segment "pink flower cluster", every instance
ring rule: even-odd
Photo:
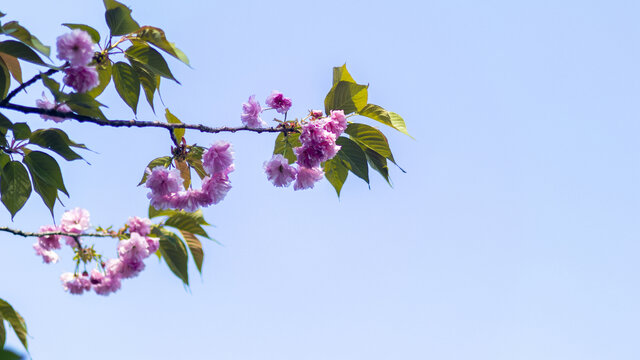
[[[54,103],[48,100],[44,93],[42,95],[42,99],[36,99],[36,106],[39,108],[49,110],[55,110],[61,112],[71,112],[71,110],[65,103],[59,104]],[[64,121],[65,119],[60,117],[52,116],[41,114],[41,118],[48,120],[52,120],[58,123]]]
[[[90,227],[90,216],[87,210],[79,208],[75,208],[64,213],[61,222],[60,226],[52,225],[48,225],[40,227],[40,232],[61,232],[77,234],[81,234]],[[59,260],[59,256],[54,250],[61,248],[60,240],[64,239],[67,245],[74,247],[78,246],[74,237],[57,235],[46,235],[48,236],[39,237],[36,243],[32,244],[37,255],[42,256],[44,263],[55,263]]]
[[[109,260],[105,263],[101,263],[102,271],[94,268],[90,274],[85,271],[83,274],[67,272],[62,274],[60,278],[62,282],[64,289],[72,294],[81,294],[92,289],[99,295],[106,295],[115,292],[121,288],[121,281],[124,279],[135,277],[145,268],[144,260],[159,249],[159,239],[146,236],[150,234],[151,220],[134,217],[129,219],[128,223],[129,233],[129,238],[121,240],[118,244],[118,258]]]
[[[243,111],[241,115],[242,123],[248,127],[253,128],[261,128],[267,125],[260,117],[260,115],[263,111],[269,109],[262,109],[260,103],[255,99],[255,95],[251,95],[249,98],[247,103],[243,103],[242,106]],[[292,102],[290,98],[286,98],[281,92],[274,90],[271,95],[268,96],[265,102],[271,109],[275,109],[279,113],[285,113],[292,107]]]
[[[323,178],[324,173],[321,167],[321,163],[334,157],[341,148],[336,144],[336,140],[348,126],[343,110],[332,111],[329,117],[321,118],[322,113],[318,110],[313,110],[311,114],[311,120],[304,124],[299,139],[303,145],[294,149],[297,159],[298,169],[288,164],[287,160],[281,155],[274,155],[270,161],[266,162],[264,166],[268,179],[276,186],[280,187],[287,186],[295,180],[294,190],[299,190],[313,188],[315,183]]]
[[[57,38],[57,43],[58,59],[68,61],[70,66],[64,69],[65,74],[63,81],[66,85],[70,86],[80,93],[91,90],[99,84],[99,79],[97,69],[93,66],[88,66],[92,59],[94,54],[94,44],[92,39],[87,32],[79,29],[74,29],[69,33],[62,35]]]
[[[148,196],[153,207],[160,210],[169,209],[176,209],[191,212],[195,211],[201,207],[205,207],[218,203],[224,199],[231,187],[228,174],[234,170],[233,157],[230,142],[218,141],[211,146],[202,156],[203,168],[209,176],[205,177],[202,181],[202,188],[182,190],[183,180],[178,170],[174,169],[170,170],[160,166],[147,170],[148,176],[145,186],[151,190]]]

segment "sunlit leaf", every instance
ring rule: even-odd
[[[122,62],[118,62],[113,65],[112,70],[114,84],[118,93],[128,106],[132,109],[134,113],[137,113],[137,105],[139,100],[140,88],[140,82],[138,78],[138,75],[129,64]]]
[[[131,9],[121,3],[114,0],[103,0],[106,9],[105,16],[106,21],[112,36],[125,35],[137,31],[140,27],[138,23],[131,17]]]

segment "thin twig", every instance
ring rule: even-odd
[[[92,233],[87,233],[79,234],[75,233],[59,232],[29,232],[2,226],[4,227],[0,227],[0,231],[11,233],[15,235],[26,237],[41,237],[45,236],[56,235],[67,236],[75,238],[82,237],[111,237],[113,238],[119,236],[116,234]]]
[[[46,72],[37,74],[27,81],[23,83],[8,94],[7,97],[0,101],[0,106],[3,106],[9,103],[10,100],[14,97],[21,91],[31,85],[38,81],[44,75],[49,76],[54,74],[60,70],[52,68]]]
[[[155,121],[121,120],[112,120],[100,119],[68,112],[62,112],[51,109],[51,110],[25,106],[11,103],[0,104],[0,108],[4,108],[21,112],[27,114],[32,113],[52,116],[75,120],[82,123],[86,122],[95,124],[100,126],[119,127],[140,127],[138,128],[151,127],[162,128],[172,130],[181,128],[199,131],[205,133],[213,133],[246,131],[258,133],[269,133],[290,132],[293,130],[280,127],[258,128],[251,128],[246,126],[240,127],[211,127],[200,124],[172,123],[167,123]]]

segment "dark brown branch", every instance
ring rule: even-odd
[[[151,127],[162,128],[170,130],[182,128],[187,129],[194,130],[205,133],[213,133],[246,131],[258,133],[269,133],[290,132],[293,130],[282,127],[258,128],[251,128],[246,126],[240,127],[211,127],[200,124],[172,123],[172,124],[156,121],[120,120],[111,120],[99,119],[73,113],[67,113],[58,111],[25,106],[11,103],[0,104],[0,108],[5,108],[21,112],[27,114],[31,113],[59,117],[74,120],[83,123],[92,123],[100,126],[119,127],[140,127],[138,128]]]
[[[0,101],[0,106],[3,106],[9,103],[10,100],[14,97],[21,91],[31,85],[38,81],[44,75],[49,76],[59,71],[59,69],[53,68],[44,73],[40,73],[34,76],[29,80],[23,83],[8,94],[7,97]]]
[[[16,235],[26,237],[40,237],[52,235],[59,235],[72,237],[76,239],[79,237],[111,237],[113,238],[118,236],[115,234],[94,233],[76,234],[78,233],[55,232],[28,232],[20,230],[7,227],[0,227],[0,231],[7,232]]]

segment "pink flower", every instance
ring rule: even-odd
[[[273,183],[277,187],[285,187],[290,185],[290,183],[294,181],[296,177],[297,171],[295,167],[289,165],[288,160],[284,158],[282,154],[275,154],[269,161],[264,163],[264,168],[267,175],[268,180]]]
[[[44,250],[48,250],[59,249],[61,248],[60,239],[60,235],[46,235],[48,236],[38,237],[38,243],[40,247]],[[41,226],[39,230],[41,233],[48,232],[59,232],[60,228],[54,225],[48,225],[44,226]]]
[[[347,121],[343,110],[332,110],[330,117],[326,123],[324,129],[336,135],[336,137],[340,136],[344,131],[347,127]]]
[[[62,274],[60,278],[62,282],[64,290],[68,291],[72,294],[80,294],[91,289],[91,283],[89,277],[86,275],[75,275],[72,273],[68,272]]]
[[[108,261],[106,266],[107,270],[115,274],[121,278],[131,278],[136,276],[146,267],[142,259],[134,257],[129,257],[125,259],[120,258],[116,259],[112,259]]]
[[[160,244],[159,245],[159,240],[158,238],[146,237],[147,245],[147,251],[149,252],[149,256],[150,255],[156,252],[159,248]]]
[[[153,223],[148,218],[130,217],[128,220],[128,224],[130,233],[137,233],[140,235],[145,236],[150,233],[150,227]]]
[[[66,74],[63,79],[64,84],[70,86],[76,90],[76,92],[81,93],[87,92],[97,86],[98,86],[99,82],[98,72],[94,66],[72,66],[64,70],[65,74]]]
[[[267,105],[274,109],[279,113],[285,113],[289,110],[292,105],[291,99],[286,97],[280,92],[276,90],[273,90],[271,95],[267,97],[266,102]]]
[[[44,263],[57,263],[59,260],[59,256],[55,252],[51,250],[47,250],[41,247],[41,245],[37,242],[33,244],[33,247],[36,253],[36,255],[42,256]]]
[[[148,245],[145,237],[133,232],[129,239],[125,239],[120,241],[118,245],[118,253],[121,259],[128,259],[133,257],[143,259],[149,256]]]
[[[158,165],[152,170],[147,169],[148,176],[145,185],[148,188],[153,192],[150,194],[154,196],[159,195],[170,195],[171,193],[178,192],[182,187],[183,180],[180,173],[177,169],[170,170]]]
[[[205,151],[202,157],[202,161],[203,167],[207,173],[211,175],[225,170],[233,164],[233,154],[231,150],[231,143],[224,141],[218,141],[212,145],[207,151]]]
[[[203,179],[202,188],[200,194],[200,205],[204,207],[221,202],[232,187],[229,180],[228,173],[224,172],[222,173],[216,173],[210,177],[206,177]]]
[[[322,179],[324,175],[322,168],[317,167],[309,168],[304,167],[300,167],[298,171],[296,182],[294,184],[294,190],[298,190],[309,189],[314,187],[314,183]]]
[[[150,200],[150,205],[154,207],[155,209],[160,210],[164,210],[169,209],[173,206],[171,204],[172,196],[170,195],[154,195],[150,192],[147,196]]]
[[[323,114],[322,110],[311,110],[310,115],[313,120],[321,118]]]
[[[310,168],[318,167],[323,162],[332,158],[336,155],[340,148],[335,142],[336,138],[335,134],[326,130],[325,127],[328,121],[326,118],[318,120],[310,121],[303,125],[300,138],[302,146],[294,149],[297,159],[297,163],[303,167]]]
[[[95,269],[91,273],[90,277],[90,281],[96,294],[105,296],[111,293],[115,292],[121,288],[121,282],[119,277],[116,273],[112,273],[107,270],[106,275]]]
[[[50,102],[43,92],[42,99],[36,99],[36,107],[47,110],[54,110],[62,112],[71,112],[71,109],[65,104],[57,104]],[[52,120],[57,123],[61,122],[65,120],[64,118],[42,114],[39,116],[45,120]]]
[[[260,114],[262,110],[259,102],[255,99],[255,95],[249,96],[248,103],[243,103],[242,106],[243,112],[241,116],[242,123],[248,127],[253,128],[260,128],[266,126],[266,123],[260,118]]]
[[[69,33],[59,36],[56,43],[58,53],[57,57],[61,60],[66,60],[70,62],[72,66],[82,66],[86,65],[91,61],[94,54],[93,48],[94,46],[93,40],[87,32],[79,29],[74,29]]]
[[[79,208],[75,208],[65,212],[62,217],[61,222],[61,229],[63,232],[70,233],[81,234],[90,227],[90,216],[89,212],[85,209]]]

